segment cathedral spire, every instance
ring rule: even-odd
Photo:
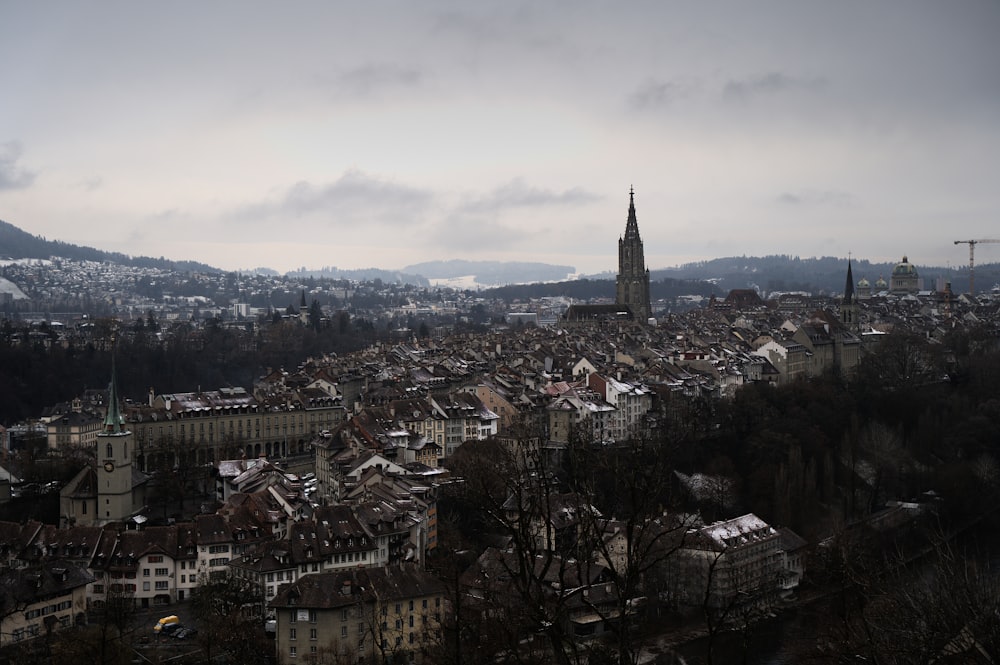
[[[639,234],[636,214],[634,202],[634,188],[630,186],[630,201],[625,235],[625,239],[639,241]]]

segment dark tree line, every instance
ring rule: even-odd
[[[113,320],[97,320],[93,335],[88,342],[60,344],[58,334],[45,326],[34,330],[38,334],[28,338],[26,327],[19,328],[7,319],[0,323],[0,424],[8,425],[39,416],[45,408],[81,395],[87,389],[105,389],[110,381],[112,346],[117,345],[116,369],[121,394],[142,401],[151,387],[156,393],[183,392],[229,386],[249,387],[269,367],[296,368],[306,357],[354,351],[371,343],[375,332],[370,323],[350,319],[346,314],[325,325],[301,325],[297,320],[266,323],[256,330],[251,326],[235,328],[213,319],[201,328],[188,323],[174,324],[160,340],[149,320],[141,320],[121,331]]]

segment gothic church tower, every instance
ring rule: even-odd
[[[617,277],[616,304],[620,306],[627,306],[631,311],[638,322],[645,324],[651,315],[649,279],[649,270],[645,267],[643,245],[639,234],[634,203],[634,190],[630,189],[630,202],[625,233],[619,240],[619,269]]]

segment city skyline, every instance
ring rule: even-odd
[[[650,269],[724,256],[757,255],[837,256],[958,266],[968,262],[968,248],[953,241],[995,237],[1000,197],[994,182],[1000,164],[999,5],[983,1],[963,2],[960,9],[931,2],[841,3],[547,3],[541,4],[387,3],[367,8],[345,3],[177,3],[166,6],[116,2],[28,4],[0,1],[0,218],[34,235],[131,254],[199,261],[225,269],[388,268],[447,258],[568,264],[585,274],[616,271],[614,243],[624,230],[631,187]],[[985,247],[976,262],[1000,259]]]

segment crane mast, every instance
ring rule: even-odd
[[[974,296],[975,292],[974,287],[974,253],[976,245],[982,243],[1000,243],[1000,240],[994,239],[980,239],[978,240],[958,240],[954,241],[954,244],[968,244],[969,248],[969,292],[970,296]]]

